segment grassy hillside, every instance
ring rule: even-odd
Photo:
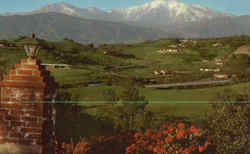
[[[234,64],[220,66],[216,65],[216,59],[220,59],[223,61],[240,46],[246,44],[250,44],[250,37],[244,36],[239,37],[234,37],[211,39],[203,39],[189,40],[185,43],[182,43],[186,47],[178,47],[181,51],[180,53],[163,55],[157,52],[159,49],[168,48],[172,45],[178,46],[182,40],[174,39],[163,39],[155,41],[147,41],[142,43],[132,44],[105,44],[95,48],[92,44],[84,45],[77,43],[69,39],[54,42],[43,40],[42,45],[43,47],[40,52],[38,57],[42,63],[62,63],[72,65],[72,69],[68,70],[56,69],[50,69],[51,73],[63,89],[71,93],[76,101],[101,101],[106,100],[102,93],[106,90],[112,88],[119,92],[122,88],[122,83],[129,79],[134,78],[140,87],[141,94],[145,95],[147,100],[159,103],[163,102],[170,103],[178,103],[178,102],[190,104],[194,101],[201,101],[206,103],[215,99],[217,94],[223,91],[227,88],[241,90],[250,83],[244,83],[225,86],[188,89],[172,89],[164,90],[143,88],[143,84],[164,83],[171,83],[202,80],[215,80],[212,73],[200,72],[200,67],[215,68],[220,68],[222,73],[230,73],[228,66],[239,66]],[[0,59],[6,66],[2,67],[2,71],[12,67],[14,63],[19,63],[21,58],[25,57],[24,53],[22,49],[0,48]],[[153,111],[168,111],[177,114],[186,109],[185,105],[166,105],[166,107],[162,104],[157,105],[150,105]],[[154,74],[155,69],[156,71],[165,70],[169,75],[160,75],[158,76]],[[17,43],[22,40],[22,36],[7,41]],[[117,54],[109,55],[103,53],[108,50],[115,52]],[[199,114],[208,109],[205,107],[198,108]],[[195,112],[196,108],[189,107],[187,113]],[[122,66],[135,66],[135,67],[124,69],[118,69]],[[105,71],[105,68],[113,68],[112,71]],[[91,83],[100,83],[100,85],[91,85]],[[219,46],[215,46],[216,43],[222,44]],[[244,73],[244,70],[239,71]],[[241,69],[247,69],[250,67]]]

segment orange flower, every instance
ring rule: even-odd
[[[135,144],[132,144],[131,147],[131,149],[134,149],[135,148]]]
[[[65,145],[64,141],[61,145],[61,148],[64,149],[65,147]]]
[[[180,123],[176,126],[179,128],[185,128],[185,124],[184,123]]]
[[[144,146],[148,143],[147,142],[143,140],[142,142],[142,146]]]
[[[184,149],[185,150],[181,153],[184,154],[189,154],[190,152],[188,148]]]
[[[144,134],[146,137],[150,137],[151,135],[151,131],[148,129],[147,129]]]
[[[157,136],[159,139],[162,135],[162,133],[161,132],[157,132]]]
[[[164,143],[162,140],[158,139],[157,142],[158,146],[159,145],[165,144]]]
[[[150,144],[147,148],[148,151],[152,151],[153,150],[153,146],[151,145]]]
[[[139,137],[139,133],[137,133],[133,136],[137,139]]]
[[[159,152],[163,153],[164,152],[164,148],[160,148],[159,151]]]
[[[131,148],[130,147],[129,145],[127,148],[126,146],[126,151],[129,152]]]
[[[169,133],[170,131],[171,133],[174,129],[174,127],[170,126],[168,128]]]
[[[156,138],[156,135],[152,135],[151,138],[154,139]]]
[[[194,144],[193,144],[188,147],[189,151],[192,151],[194,147]]]
[[[167,135],[168,134],[168,130],[164,130],[163,132],[162,130],[163,135]]]
[[[204,146],[206,147],[211,143],[209,141],[206,141]]]
[[[203,152],[204,151],[204,147],[199,145],[198,150],[200,151],[198,152]]]
[[[172,142],[172,140],[173,140],[171,136],[167,136],[165,139],[165,142]]]
[[[117,129],[119,127],[116,125],[112,128]]]
[[[156,152],[160,152],[160,150],[159,146],[157,146],[153,148],[153,152],[158,153]]]
[[[179,139],[180,139],[184,136],[185,132],[184,130],[179,130],[181,131],[178,131],[176,138]]]
[[[190,126],[189,130],[191,131],[189,132],[195,133],[199,132],[199,128],[198,130],[195,126],[191,125],[193,126]]]
[[[166,123],[165,125],[164,123],[162,126],[163,129],[166,129],[167,127]]]

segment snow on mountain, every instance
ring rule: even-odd
[[[69,15],[77,15],[77,8],[74,7],[66,3],[62,2],[60,3],[59,3],[48,5],[44,7],[39,9],[32,12],[32,14],[40,13],[44,13],[53,12],[61,13]]]
[[[135,21],[147,21],[152,22],[153,18],[156,22],[159,18],[160,16],[160,19],[164,19],[170,21],[168,22],[185,21],[183,22],[197,21],[203,19],[210,19],[222,16],[230,16],[227,14],[221,13],[204,7],[200,5],[193,5],[182,3],[176,0],[154,0],[152,1],[144,4],[144,5],[132,7],[131,8],[113,9],[113,12],[118,13],[120,13],[126,20]]]
[[[194,5],[182,3],[177,0],[153,0],[150,2],[148,2],[142,5],[132,7],[128,8],[117,8],[105,11],[94,7],[88,8],[78,8],[68,4],[64,2],[52,4],[46,6],[34,11],[26,13],[22,13],[21,15],[25,15],[43,13],[53,12],[89,19],[99,20],[120,22],[127,23],[132,23],[138,25],[147,25],[151,26],[160,25],[168,25],[183,24],[187,22],[195,22],[203,20],[208,20],[220,17],[231,16],[230,14],[221,13],[211,9],[206,8],[200,5]]]

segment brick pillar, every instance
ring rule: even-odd
[[[53,154],[53,142],[55,135],[55,111],[52,103],[51,102],[55,96],[57,84],[54,81],[53,77],[51,77],[48,71],[41,67],[40,63],[36,59],[28,58],[26,59],[21,59],[21,64],[16,64],[14,69],[10,70],[7,75],[3,75],[3,80],[0,84],[1,88],[0,119],[0,154],[10,152],[35,153],[39,154],[44,153],[48,153]]]

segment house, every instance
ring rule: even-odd
[[[214,43],[213,46],[214,47],[219,47],[224,46],[222,44],[217,42],[218,43]]]
[[[223,63],[222,59],[220,59],[216,58],[215,60],[215,64],[218,65],[223,65]]]
[[[166,75],[166,72],[163,70],[162,70],[159,72],[163,75]]]
[[[0,47],[8,47],[8,43],[6,42],[0,42]]]
[[[177,48],[166,48],[168,49],[165,48],[163,49],[161,49],[157,51],[158,53],[165,54],[175,54],[180,52],[181,51]]]
[[[204,72],[202,71],[209,72],[220,72],[220,69],[216,68],[216,69],[202,68],[200,68],[200,71]]]
[[[214,76],[213,74],[214,78],[221,79],[225,79],[229,78],[229,75],[225,74],[214,74]]]
[[[104,51],[104,55],[109,55],[113,53],[113,51],[107,50],[108,51]]]
[[[183,40],[179,40],[183,43],[186,43],[190,40],[185,39]]]
[[[160,75],[160,72],[156,71],[154,71],[155,76],[156,75]]]
[[[214,64],[219,65],[223,65],[223,62],[217,62]]]
[[[159,71],[154,71],[154,74],[157,75],[166,75],[166,72],[163,70]]]

